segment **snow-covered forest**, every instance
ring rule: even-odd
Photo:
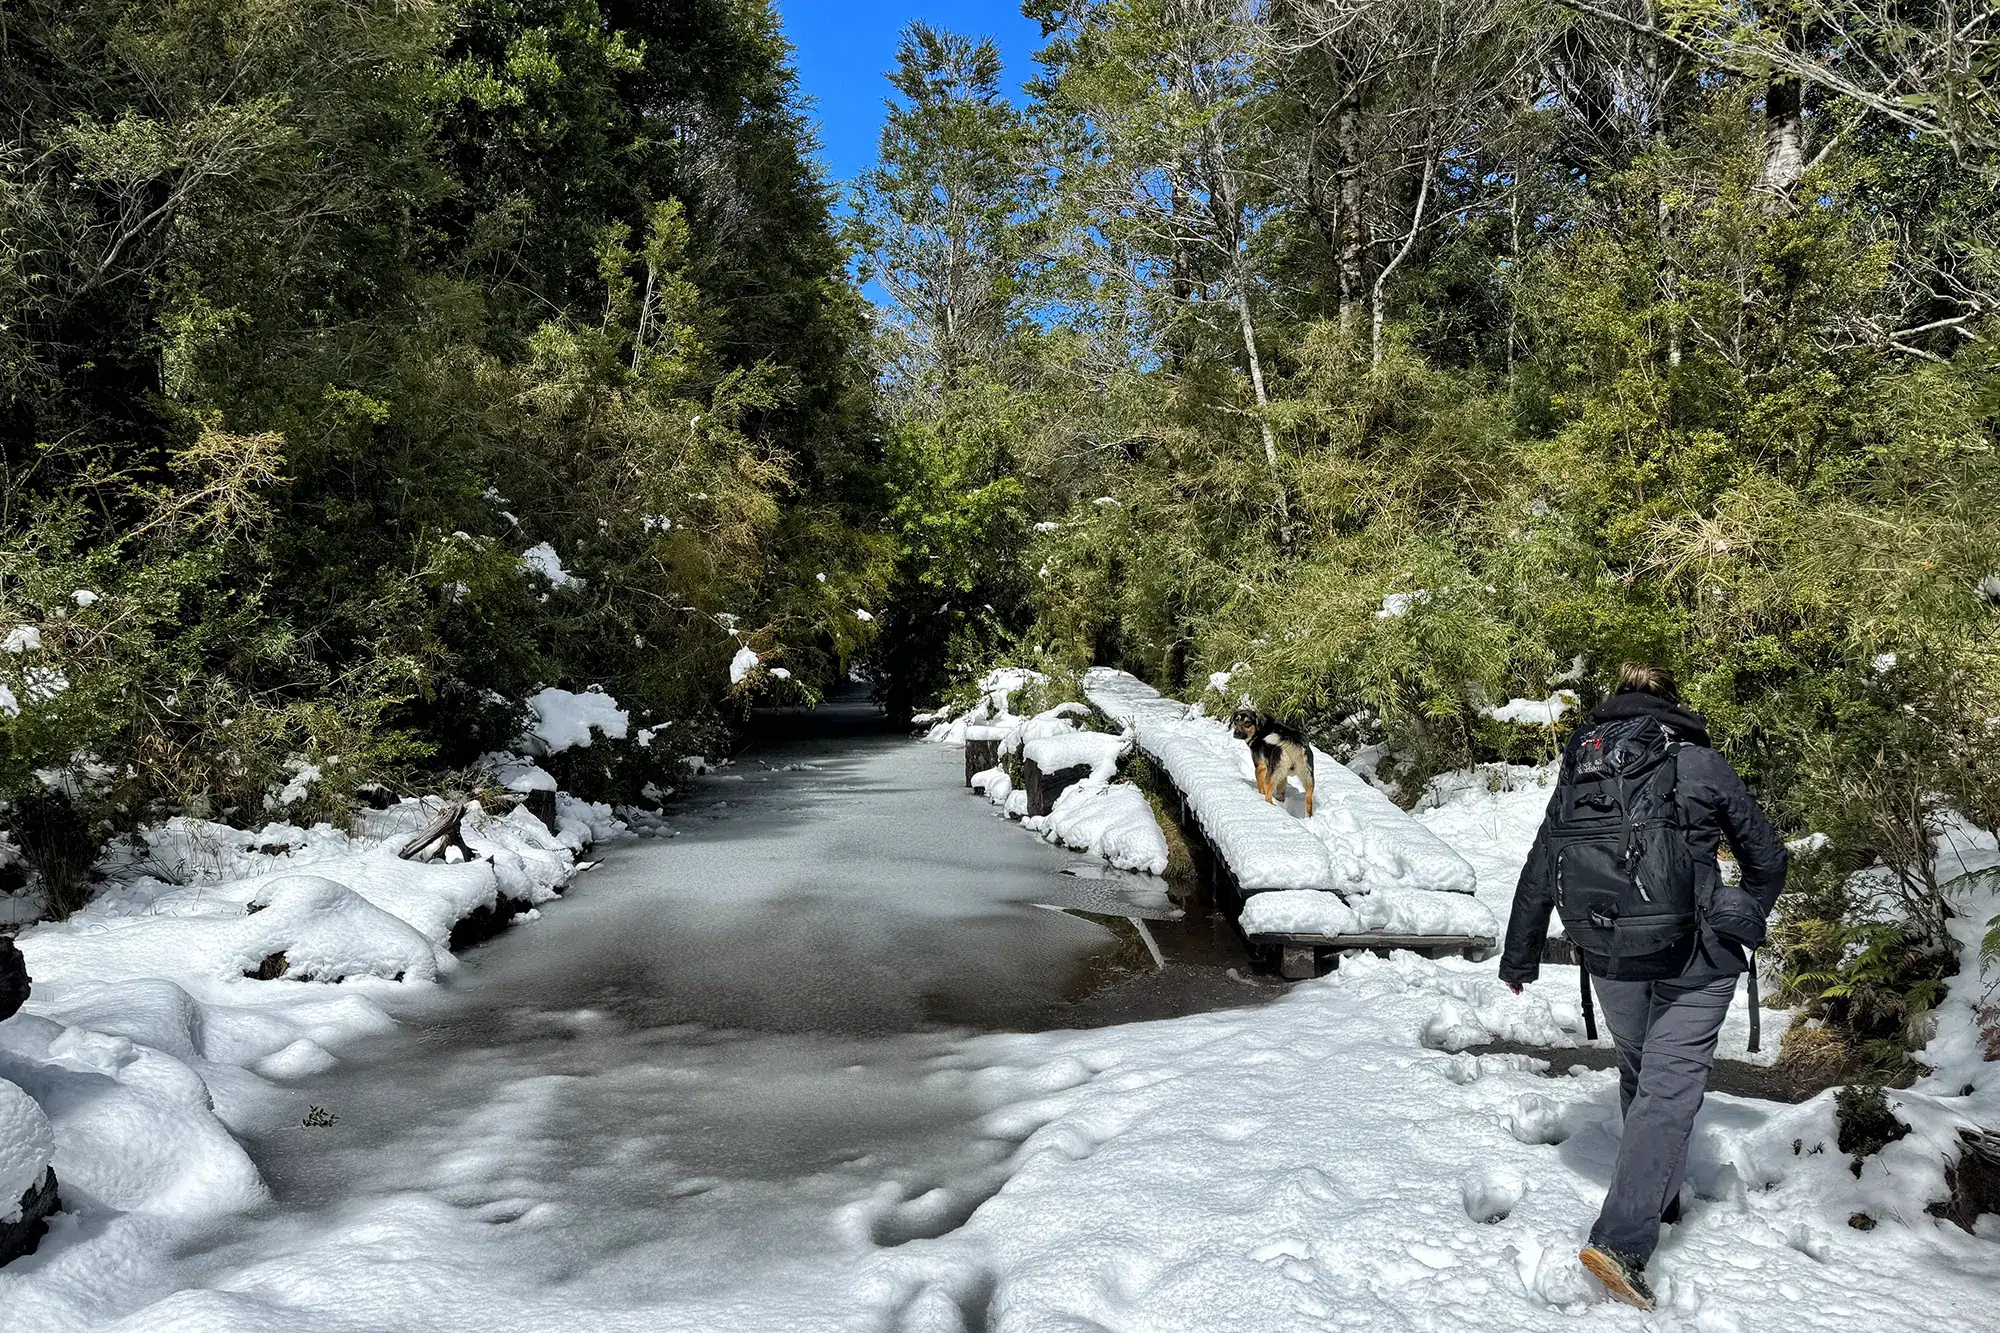
[[[0,1330],[861,1329],[914,1333],[1367,1328],[1923,1329],[1982,1326],[2000,1295],[2000,10],[1925,0],[1026,0],[1034,65],[1011,66],[970,15],[912,0],[891,69],[874,164],[835,180],[795,57],[790,0],[0,0]],[[1576,1257],[1620,1150],[1619,1077],[1565,939],[1524,991],[1492,962],[1570,735],[1631,661],[1667,666],[1790,850],[1756,990],[1734,992],[1645,1315],[1615,1304]],[[1266,801],[1257,734],[1281,724],[1308,767]]]

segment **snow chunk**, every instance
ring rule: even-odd
[[[1412,606],[1428,602],[1431,598],[1430,590],[1420,589],[1409,592],[1391,593],[1384,596],[1381,607],[1374,613],[1376,619],[1381,620],[1399,618],[1407,614]]]
[[[557,791],[558,784],[554,776],[528,759],[512,756],[497,757],[494,780],[508,790],[521,793],[537,791]]]
[[[747,645],[743,645],[734,655],[729,666],[729,676],[731,685],[738,685],[753,670],[759,665],[760,659],[759,655]]]
[[[550,543],[544,541],[529,548],[520,556],[523,569],[542,574],[556,587],[573,586],[583,586],[586,581],[566,571],[558,554]]]
[[[86,589],[78,589],[72,592],[71,597],[74,604],[79,607],[88,607],[100,600],[100,594],[92,590]]]
[[[1116,868],[1158,875],[1164,873],[1169,856],[1165,837],[1143,792],[1129,783],[1106,784],[1098,781],[1081,781],[1064,790],[1057,798],[1048,816],[1025,819],[1024,825],[1052,842],[1100,857]]]
[[[1513,699],[1506,704],[1481,710],[1484,715],[1504,723],[1545,726],[1552,725],[1577,705],[1579,700],[1575,692],[1566,689],[1557,691],[1545,700]]]
[[[39,651],[43,646],[40,630],[36,626],[24,624],[11,628],[0,642],[0,650],[17,655],[31,651]]]
[[[320,780],[323,775],[321,767],[301,760],[293,760],[291,764],[293,775],[276,797],[276,805],[283,807],[289,807],[304,799],[308,794],[312,783]]]
[[[1494,912],[1476,898],[1468,894],[1432,892],[1421,889],[1386,886],[1348,899],[1363,929],[1393,934],[1478,936],[1497,940],[1500,928]]]
[[[1092,732],[1071,731],[1065,734],[1041,737],[1026,742],[1023,747],[1024,757],[1036,764],[1043,774],[1049,774],[1080,766],[1089,766],[1089,779],[1101,784],[1108,783],[1115,774],[1118,762],[1129,751],[1130,737]]]
[[[56,1145],[53,1130],[40,1105],[12,1082],[0,1080],[0,1225],[19,1220],[21,1197],[40,1184],[54,1154]]]
[[[614,696],[595,690],[578,693],[551,687],[540,691],[526,701],[535,718],[527,734],[544,754],[557,753],[575,747],[589,747],[593,741],[593,729],[609,739],[625,739],[629,729],[629,714],[619,707]]]
[[[1361,927],[1358,917],[1337,894],[1314,890],[1284,890],[1255,894],[1246,900],[1238,923],[1246,934],[1315,934],[1334,935],[1356,933]]]
[[[866,622],[872,622],[875,617],[872,613],[864,609],[856,608],[853,613],[857,619]]]
[[[1885,675],[1898,664],[1898,656],[1893,650],[1877,654],[1872,660],[1872,668],[1876,675]]]

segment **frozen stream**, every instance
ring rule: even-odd
[[[1170,910],[1152,882],[1093,879],[1082,859],[1041,844],[962,789],[959,752],[870,732],[837,714],[812,720],[820,735],[759,749],[700,787],[667,821],[679,836],[620,841],[536,920],[469,954],[453,980],[400,1010],[398,1033],[343,1053],[339,1068],[285,1089],[289,1107],[249,1143],[276,1202],[182,1257],[166,1301],[134,1317],[148,1328],[169,1328],[172,1308],[206,1287],[201,1326],[212,1327],[217,1290],[244,1297],[243,1327],[350,1328],[318,1319],[354,1304],[342,1284],[369,1283],[361,1308],[404,1307],[425,1328],[623,1327],[783,1328],[814,1324],[874,1326],[854,1265],[909,1240],[950,1231],[998,1186],[1017,1138],[981,1126],[1003,1094],[979,1068],[971,1031],[1078,1026],[1260,1002],[1275,991],[1230,974],[1227,945],[1204,946],[1201,931],[1162,923],[1170,955],[1212,955],[1156,971],[1130,935],[1038,903],[1161,916]],[[335,1118],[319,1128],[301,1124],[312,1106]],[[378,1290],[389,1277],[412,1284],[404,1295]]]

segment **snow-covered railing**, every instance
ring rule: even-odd
[[[1139,747],[1164,770],[1186,803],[1189,814],[1246,897],[1269,892],[1331,891],[1345,901],[1321,903],[1308,913],[1323,923],[1313,934],[1342,935],[1358,931],[1399,935],[1491,937],[1499,930],[1490,910],[1472,897],[1476,879],[1472,867],[1436,835],[1331,756],[1315,751],[1316,813],[1308,819],[1294,818],[1283,806],[1265,802],[1256,792],[1248,748],[1222,723],[1164,695],[1127,673],[1099,667],[1084,675],[1085,696],[1108,718],[1133,730]],[[1245,930],[1268,916],[1272,922],[1293,917],[1294,912],[1246,915]],[[1307,900],[1294,900],[1295,910],[1306,910]]]

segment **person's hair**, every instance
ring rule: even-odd
[[[1677,706],[1681,700],[1677,682],[1672,672],[1667,669],[1634,662],[1624,662],[1621,667],[1616,693],[1620,694],[1638,692],[1651,694]]]

